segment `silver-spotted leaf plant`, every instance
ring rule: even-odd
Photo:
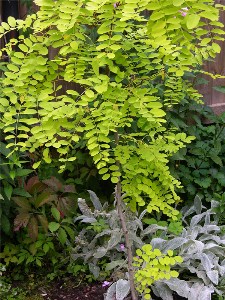
[[[155,224],[150,225],[144,228],[141,221],[146,212],[142,213],[138,219],[124,207],[131,244],[133,250],[140,249],[145,244],[150,242],[154,249],[160,249],[162,253],[174,252],[177,256],[182,257],[183,261],[176,264],[172,269],[177,271],[180,275],[181,279],[171,277],[169,280],[164,279],[155,281],[150,288],[158,296],[165,300],[173,300],[173,293],[175,292],[179,295],[185,297],[190,300],[211,299],[211,294],[216,293],[221,296],[224,292],[223,288],[225,275],[225,236],[223,226],[219,226],[215,210],[218,204],[215,200],[212,203],[212,208],[207,210],[202,204],[200,198],[196,196],[194,202],[194,206],[183,208],[183,220],[185,227],[180,235],[171,234],[168,227]],[[124,285],[124,291],[120,294],[125,295],[129,286],[129,280],[126,274],[127,262],[127,250],[121,247],[124,243],[124,239],[117,210],[108,208],[106,202],[103,207],[98,198],[93,192],[89,191],[93,205],[93,208],[89,207],[84,199],[79,199],[79,205],[82,215],[76,218],[74,222],[82,222],[94,226],[100,218],[104,219],[107,228],[103,228],[102,231],[96,234],[93,227],[87,227],[82,230],[75,240],[75,245],[72,255],[73,259],[82,258],[89,266],[90,270],[96,278],[104,280],[100,275],[100,269],[97,263],[103,258],[108,258],[111,262],[106,265],[105,271],[111,271],[111,280],[115,281],[110,287],[105,296],[107,300],[116,295],[117,283],[119,279]],[[142,269],[146,266],[142,265]]]
[[[120,279],[119,280],[115,282],[108,288],[107,292],[104,297],[104,300],[113,300],[111,299],[123,300],[126,298],[130,291],[130,287],[129,282],[128,280]]]
[[[215,211],[215,209],[218,204],[216,201],[212,201],[212,208],[207,210],[202,206],[200,198],[197,195],[193,206],[183,210],[183,221],[187,223],[181,235],[176,237],[169,235],[165,239],[165,236],[152,239],[151,244],[156,248],[160,248],[164,253],[169,249],[175,250],[174,251],[183,258],[183,262],[177,265],[177,270],[182,278],[183,279],[173,278],[169,280],[162,280],[155,283],[152,287],[155,294],[165,300],[173,300],[173,292],[175,291],[177,294],[190,300],[197,300],[208,299],[210,300],[213,293],[220,295],[224,295],[224,287],[223,289],[225,274],[225,236],[223,226],[219,226]],[[189,222],[185,221],[193,215]],[[189,279],[185,279],[185,273],[188,278]]]
[[[10,61],[2,81],[3,86],[0,98],[0,126],[6,134],[9,148],[14,152],[18,150],[31,152],[42,151],[42,159],[47,163],[51,163],[51,149],[55,148],[58,153],[62,172],[66,167],[66,162],[76,160],[76,154],[72,155],[70,150],[81,142],[85,144],[103,180],[110,180],[116,184],[116,198],[123,231],[127,232],[121,206],[121,192],[126,193],[124,200],[134,212],[137,206],[145,206],[148,212],[161,211],[172,219],[176,219],[179,212],[172,207],[179,199],[175,191],[181,185],[169,172],[167,158],[193,139],[185,134],[164,128],[166,110],[187,96],[199,101],[200,95],[182,75],[208,59],[215,57],[221,50],[217,42],[223,39],[223,25],[219,20],[219,12],[224,6],[215,4],[215,0],[122,0],[117,2],[113,0],[35,0],[41,10],[22,21],[9,17],[7,22],[1,22],[0,31],[0,38],[12,30],[18,29],[21,33],[18,39],[12,39],[0,53],[8,56]],[[133,277],[131,250],[129,244],[129,237],[125,235],[128,252],[128,267],[131,282]],[[55,49],[55,56],[50,61],[48,54],[50,47]],[[70,83],[72,88],[62,89],[62,83]],[[132,283],[132,298],[136,299],[134,288]],[[34,163],[34,168],[40,165],[40,160]]]
[[[75,239],[75,244],[72,253],[72,257],[74,260],[81,259],[86,263],[96,279],[103,279],[100,275],[100,269],[97,263],[102,260],[100,259],[107,258],[110,262],[105,265],[105,271],[111,271],[111,277],[117,280],[119,275],[120,277],[125,280],[125,271],[127,267],[127,251],[124,246],[125,242],[118,212],[116,208],[109,210],[107,203],[102,206],[101,203],[96,195],[93,191],[89,191],[91,201],[93,205],[90,207],[85,199],[79,198],[77,203],[82,214],[74,219],[74,223],[81,223],[86,224]],[[139,232],[143,230],[142,221],[124,207],[123,213],[126,215],[127,223],[127,228],[129,233],[129,237],[132,242],[132,248],[136,249],[142,246],[143,243],[139,236]]]

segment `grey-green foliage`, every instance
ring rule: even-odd
[[[86,200],[81,198],[78,199],[78,205],[82,215],[75,218],[74,221],[88,224],[81,230],[75,240],[75,245],[73,249],[72,258],[76,260],[76,259],[80,258],[84,260],[84,262],[88,264],[90,270],[97,279],[99,277],[100,269],[98,265],[99,260],[105,257],[108,257],[110,261],[106,266],[105,270],[110,271],[114,270],[116,272],[120,269],[127,267],[126,253],[126,249],[122,250],[121,245],[125,244],[119,217],[116,208],[109,210],[106,202],[103,206],[94,192],[89,191],[91,201],[93,205],[93,210],[88,206]],[[130,240],[132,241],[133,247],[138,248],[143,245],[142,241],[138,236],[139,231],[143,229],[141,220],[139,219],[124,206],[124,210],[127,220],[127,227],[129,232]],[[99,230],[96,232],[95,227]],[[124,274],[120,271],[120,275]]]
[[[170,235],[167,240],[163,237],[152,239],[151,243],[154,248],[158,248],[164,252],[169,249],[176,250],[178,255],[182,257],[184,261],[177,268],[181,278],[186,278],[182,275],[188,274],[188,280],[183,280],[176,278],[172,278],[169,280],[163,280],[156,282],[152,288],[156,296],[160,297],[164,300],[173,300],[173,291],[177,292],[177,294],[190,300],[210,300],[213,293],[220,295],[224,294],[223,293],[221,285],[225,275],[225,235],[221,226],[218,226],[218,221],[215,214],[214,209],[217,203],[213,200],[211,209],[206,210],[202,205],[199,197],[196,197],[192,207],[183,209],[183,221],[187,224],[181,235],[177,237]],[[188,223],[186,220],[192,213],[196,213],[195,214]]]
[[[107,202],[103,206],[95,193],[89,190],[90,198],[93,208],[90,207],[85,199],[78,198],[78,205],[82,214],[74,219],[74,222],[88,224],[79,233],[75,240],[75,244],[72,253],[72,258],[75,260],[82,258],[89,266],[90,271],[95,278],[99,278],[100,270],[98,263],[100,260],[106,257],[111,261],[106,266],[105,270],[113,272],[111,277],[115,280],[122,278],[126,278],[124,271],[127,267],[126,250],[121,250],[121,246],[125,243],[120,221],[118,213],[116,208],[109,209]],[[127,208],[124,203],[123,211],[126,217],[128,232],[133,252],[137,249],[142,247],[145,240],[149,240],[158,230],[164,231],[164,235],[167,235],[168,228],[153,224],[143,228],[142,220],[146,213],[145,209],[139,217],[138,217]]]
[[[157,248],[164,252],[168,250],[175,250],[177,255],[181,256],[184,261],[176,268],[182,279],[174,278],[158,281],[151,287],[155,294],[165,300],[173,300],[173,291],[190,300],[210,300],[213,293],[222,294],[222,286],[225,273],[225,235],[222,230],[223,228],[218,225],[218,220],[214,210],[218,203],[212,200],[212,208],[207,210],[202,204],[200,199],[197,195],[194,201],[194,205],[190,207],[184,207],[183,212],[183,221],[186,225],[181,234],[176,236],[168,232],[168,228],[153,224],[143,229],[141,221],[145,214],[145,211],[138,217],[131,213],[124,207],[124,212],[126,215],[128,229],[133,250],[139,248],[146,242],[151,241],[153,248]],[[94,208],[90,208],[85,200],[80,198],[78,204],[82,215],[76,218],[74,222],[80,222],[94,225],[99,219],[103,219],[107,227],[97,234],[91,227],[82,229],[75,241],[76,244],[72,255],[73,259],[82,258],[97,279],[99,276],[100,270],[98,263],[103,257],[108,257],[110,261],[106,266],[105,270],[113,271],[112,277],[116,282],[110,287],[105,296],[106,300],[110,299],[111,294],[115,296],[117,288],[118,279],[127,279],[124,271],[127,266],[127,262],[125,258],[126,252],[121,251],[120,246],[124,241],[118,214],[115,208],[111,210],[107,209],[107,203],[102,206],[97,196],[93,192],[89,191],[91,200]],[[125,295],[128,287],[125,283],[125,288],[121,289]],[[185,272],[189,279],[185,281]],[[155,235],[158,237],[152,239]]]
[[[130,284],[128,280],[120,279],[118,281],[113,283],[108,289],[105,295],[104,296],[104,300],[110,300],[114,299],[119,300],[124,300],[128,295],[130,291]]]

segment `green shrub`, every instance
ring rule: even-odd
[[[225,185],[225,177],[224,173],[225,169],[225,146],[224,142],[225,136],[225,115],[217,116],[213,113],[211,109],[202,105],[184,100],[181,104],[177,105],[168,115],[168,122],[171,126],[175,126],[189,135],[189,134],[193,135],[197,138],[188,145],[187,145],[186,149],[182,149],[172,157],[170,167],[172,174],[182,183],[183,187],[179,192],[183,193],[182,197],[191,201],[193,200],[193,196],[197,194],[209,202],[211,199],[216,197],[216,194],[220,194],[224,191]]]

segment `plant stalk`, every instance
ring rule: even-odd
[[[123,212],[123,204],[121,186],[121,179],[122,178],[118,177],[118,182],[116,186],[116,190],[115,193],[117,206],[118,214],[120,219],[123,232],[125,239],[125,245],[127,250],[128,266],[129,279],[130,283],[131,296],[132,300],[138,300],[138,299],[135,287],[134,278],[134,272],[132,262],[133,264],[133,259],[132,250],[130,242],[129,235],[126,223],[126,218],[124,213]],[[115,134],[115,140],[117,146],[119,142],[119,135],[117,131]],[[120,164],[118,161],[117,164],[120,168]]]

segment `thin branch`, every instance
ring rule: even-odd
[[[127,249],[128,267],[129,278],[130,284],[131,294],[132,300],[136,300],[138,299],[135,287],[134,278],[134,272],[132,262],[133,264],[133,259],[132,250],[130,242],[129,235],[126,223],[126,218],[124,213],[123,212],[123,203],[122,198],[121,183],[121,179],[122,178],[118,177],[118,182],[116,186],[115,196],[116,196],[117,207],[119,216],[121,223],[122,228],[125,239],[125,244]],[[119,140],[119,135],[117,131],[115,134],[115,141],[118,146]],[[120,163],[118,161],[117,163],[118,167],[120,167]]]

